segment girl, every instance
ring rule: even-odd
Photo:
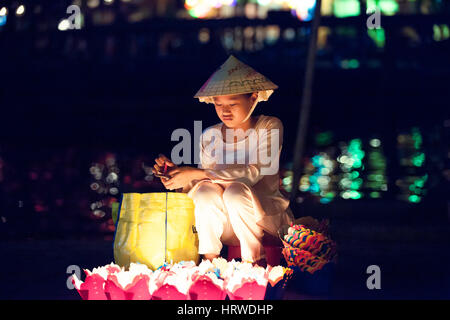
[[[278,162],[282,147],[283,125],[278,118],[264,115],[250,116],[259,101],[267,101],[277,86],[258,72],[238,60],[231,55],[228,60],[215,72],[195,95],[202,102],[213,103],[217,114],[222,122],[208,128],[202,133],[200,141],[200,161],[198,168],[186,166],[178,167],[169,159],[163,155],[156,159],[153,172],[161,172],[164,165],[170,167],[168,172],[169,178],[160,178],[166,189],[185,192],[193,199],[195,206],[195,218],[199,241],[199,254],[210,260],[218,257],[223,245],[241,245],[241,260],[264,265],[265,256],[262,240],[264,236],[277,237],[277,231],[281,225],[291,223],[294,219],[289,207],[289,200],[283,197],[279,190]]]

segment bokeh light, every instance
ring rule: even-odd
[[[369,146],[367,161],[366,180],[364,184],[369,193],[369,197],[375,199],[382,198],[383,193],[388,190],[388,186],[386,174],[386,158],[383,151],[381,140],[377,138],[372,138],[369,142]]]
[[[427,192],[425,185],[429,175],[425,171],[425,166],[426,156],[422,146],[423,140],[421,132],[418,127],[412,127],[409,133],[403,133],[398,135],[397,139],[400,161],[400,166],[405,174],[396,181],[396,186],[400,189],[397,198],[413,203],[419,203]]]
[[[334,171],[336,167],[336,163],[328,153],[324,152],[321,152],[308,160],[304,170],[305,174],[300,178],[299,190],[303,192],[307,192],[319,198],[319,202],[324,203],[328,203],[333,200],[336,194],[334,186]]]
[[[252,19],[257,16],[260,18],[265,18],[264,14],[267,14],[267,10],[290,10],[293,16],[294,16],[301,20],[307,21],[312,19],[316,0],[253,0],[246,4],[244,10],[246,16]],[[222,8],[233,7],[237,6],[238,2],[237,0],[185,0],[184,5],[190,16],[196,18],[202,18],[225,17],[229,15],[222,12]],[[257,9],[255,5],[259,6]]]
[[[18,16],[22,16],[25,12],[25,7],[24,5],[20,5],[16,10],[16,15]]]
[[[360,4],[358,0],[335,0],[333,3],[333,9],[335,16],[339,18],[343,18],[352,16],[356,16],[360,15]]]
[[[340,143],[341,153],[337,160],[340,165],[341,172],[340,176],[339,187],[341,191],[340,196],[344,199],[358,199],[364,195],[360,190],[364,180],[361,177],[361,172],[365,169],[362,161],[365,156],[365,153],[362,149],[362,143],[361,139],[353,139],[347,145],[344,141]]]
[[[63,19],[58,25],[58,30],[63,31],[65,31],[69,29],[70,28],[70,24],[68,20],[67,19]]]
[[[393,15],[397,13],[399,9],[399,5],[397,1],[395,0],[367,0],[366,4],[368,13],[369,12],[373,12],[375,8],[379,8],[379,9],[383,15]]]

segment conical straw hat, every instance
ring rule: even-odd
[[[272,82],[266,77],[247,65],[240,61],[232,55],[231,55],[209,78],[195,95],[194,98],[198,98],[200,102],[214,103],[213,97],[216,96],[240,94],[255,92],[258,92],[258,96],[257,101],[267,101],[270,96],[278,86]]]

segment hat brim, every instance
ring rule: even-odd
[[[244,94],[248,93],[257,92],[258,94],[257,102],[266,101],[267,101],[274,91],[273,89],[269,89],[271,90],[256,91],[252,91],[244,92],[236,94],[231,94],[233,95]],[[215,95],[213,96],[197,96],[194,98],[198,98],[200,102],[209,103],[214,104],[214,100],[213,98],[218,96],[219,95]]]
[[[200,102],[210,103],[214,103],[213,97],[233,95],[250,93],[254,92],[258,92],[258,101],[267,101],[270,96],[278,86],[269,79],[249,66],[238,60],[232,54],[209,78],[198,91],[194,96],[194,98],[198,98]]]

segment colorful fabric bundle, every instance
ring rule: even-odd
[[[297,266],[303,271],[308,271],[309,273],[313,273],[318,270],[322,269],[324,265],[328,263],[329,261],[314,255],[307,251],[296,248],[288,247],[283,248],[283,254],[289,266]]]
[[[287,229],[287,233],[283,237],[283,242],[284,246],[282,253],[289,267],[297,266],[302,271],[306,271],[312,274],[321,269],[328,263],[336,258],[337,252],[336,243],[323,234],[319,232],[309,229],[305,225],[293,225]],[[326,228],[328,227],[327,223]]]
[[[284,236],[284,240],[292,247],[301,249],[309,252],[321,258],[329,260],[333,258],[336,253],[336,247],[335,242],[329,239],[322,234],[307,228],[303,225],[294,225],[288,229],[288,234]]]
[[[84,283],[73,274],[72,282],[83,300],[215,300],[224,300],[227,295],[233,300],[263,300],[269,283],[269,287],[273,287],[279,284],[284,286],[286,281],[292,273],[291,269],[279,266],[263,268],[258,266],[254,266],[250,263],[232,261],[228,262],[221,257],[212,261],[204,260],[197,266],[194,261],[184,261],[174,264],[165,263],[154,271],[143,264],[131,263],[128,271],[114,264],[96,268],[92,272],[85,269],[86,277]]]

